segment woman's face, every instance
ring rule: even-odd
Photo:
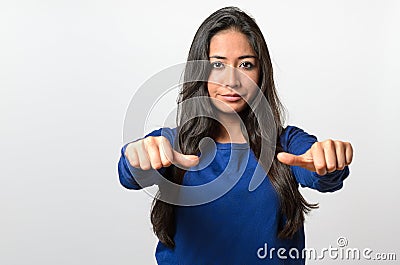
[[[240,112],[247,106],[245,101],[250,102],[256,94],[258,88],[257,86],[259,78],[259,63],[255,53],[248,40],[247,36],[235,30],[229,29],[220,32],[213,36],[210,41],[209,58],[211,65],[211,71],[207,84],[209,95],[212,100],[213,105],[220,111],[224,113]]]

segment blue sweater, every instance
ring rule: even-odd
[[[239,168],[242,163],[245,169],[243,174],[233,188],[221,197],[211,202],[196,206],[176,206],[176,232],[174,237],[175,248],[171,249],[159,242],[156,249],[156,258],[159,265],[175,264],[187,265],[230,264],[246,265],[265,264],[305,264],[301,252],[306,245],[303,227],[290,239],[278,239],[277,233],[282,221],[279,208],[279,198],[268,177],[253,191],[249,191],[249,183],[257,164],[257,160],[247,144],[216,143],[216,151],[215,158],[207,167],[197,171],[187,171],[183,180],[183,185],[194,186],[206,183],[219,176],[226,166],[233,150],[245,153],[246,157],[238,160]],[[343,181],[349,174],[348,167],[322,176],[302,168],[293,166],[291,169],[294,177],[302,187],[308,187],[323,192],[333,192],[343,187]],[[298,155],[305,153],[317,139],[313,136],[294,126],[288,126],[280,137],[283,149],[287,152]],[[141,189],[134,177],[146,178],[146,183],[149,187],[156,182],[154,170],[145,171],[131,167],[124,155],[126,144],[122,149],[122,154],[118,166],[120,183],[128,189]],[[173,142],[176,135],[176,129],[164,128],[152,132],[146,136],[166,136],[173,146]],[[295,258],[298,252],[300,253],[299,258]],[[278,248],[283,248],[279,253]],[[162,169],[158,172],[163,173]]]

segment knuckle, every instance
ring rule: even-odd
[[[352,150],[353,150],[353,148],[350,142],[346,142],[346,147],[347,147]]]
[[[168,167],[172,165],[173,164],[169,161],[166,162],[165,163],[164,161],[163,166]]]
[[[313,147],[313,150],[319,150],[323,148],[324,144],[324,142],[315,142],[312,147]]]
[[[127,147],[126,147],[124,155],[127,157],[129,156],[131,152],[133,152],[136,148],[135,143],[130,143],[130,145],[129,143]]]
[[[169,142],[167,138],[164,136],[159,136],[158,138],[160,142]]]
[[[335,147],[340,147],[344,146],[344,142],[337,140],[335,140],[334,143]]]
[[[163,160],[162,158],[162,162],[161,160],[163,166],[167,166],[171,165],[171,161],[165,158]]]
[[[311,149],[310,147],[311,152],[315,152],[318,148],[319,147],[319,143],[317,142],[315,142],[311,147]]]
[[[135,167],[139,167],[140,164],[139,163],[137,160],[130,158],[128,158],[128,160],[131,166]]]
[[[334,171],[336,169],[336,165],[332,164],[328,164],[326,168],[327,168],[328,171]]]
[[[151,169],[151,168],[150,164],[141,164],[141,166],[140,166],[142,170],[147,170]]]
[[[352,162],[353,158],[351,157],[347,159],[346,160],[346,165],[350,165]]]
[[[331,139],[328,139],[324,141],[324,145],[328,147],[334,147],[335,146],[335,142]]]
[[[317,163],[314,165],[317,170],[324,170],[326,167],[326,165],[322,163]]]
[[[147,146],[151,146],[154,145],[154,138],[152,136],[148,136],[150,137],[146,137],[144,140],[144,142]]]
[[[159,141],[159,145],[161,145],[164,149],[168,150],[172,148],[171,147],[169,140],[166,137],[162,136],[161,135]]]
[[[131,149],[136,148],[136,147],[139,143],[140,142],[142,141],[140,140],[138,141],[132,142],[128,144],[127,149]]]
[[[160,169],[162,166],[162,164],[157,162],[158,163],[154,163],[152,166],[153,169]]]
[[[137,149],[142,151],[145,150],[146,150],[146,145],[147,145],[146,141],[148,140],[144,139],[140,141],[136,144],[138,144],[138,148]]]

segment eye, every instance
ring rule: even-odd
[[[224,67],[223,63],[219,61],[216,61],[211,63],[212,67],[212,68],[216,69],[220,69]]]
[[[242,62],[239,67],[250,70],[251,69],[254,67],[254,64],[250,62],[246,61],[244,62]]]

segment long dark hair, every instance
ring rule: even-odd
[[[283,130],[284,118],[284,109],[277,95],[273,78],[272,64],[266,42],[261,31],[257,25],[254,19],[236,7],[227,7],[218,10],[209,16],[201,25],[195,35],[188,56],[188,62],[198,60],[209,60],[209,47],[211,38],[221,30],[232,29],[247,35],[250,44],[257,55],[260,67],[260,76],[258,84],[272,110],[273,122],[266,125],[259,124],[253,111],[244,110],[246,119],[242,119],[245,126],[242,131],[247,134],[250,147],[261,165],[265,166],[266,162],[260,160],[261,144],[263,132],[269,131],[268,127],[275,126],[277,137],[271,140],[276,144],[275,155],[283,150],[279,138]],[[317,204],[309,204],[298,191],[298,184],[292,175],[289,167],[279,162],[275,156],[269,168],[268,176],[279,197],[280,202],[281,222],[278,233],[278,238],[291,238],[302,226],[304,222],[304,215],[314,208],[318,208]],[[199,154],[199,142],[205,137],[215,138],[219,132],[215,129],[220,127],[216,120],[202,116],[187,120],[184,114],[197,111],[187,104],[182,104],[178,110],[177,120],[178,132],[175,142],[179,145],[181,152],[185,154]],[[154,200],[151,215],[151,220],[154,232],[162,243],[169,247],[173,248],[175,244],[173,239],[175,232],[175,206],[160,200],[161,188],[158,195]],[[208,97],[207,82],[185,82],[178,98],[178,104],[188,99],[201,96]],[[166,177],[176,183],[182,183],[183,176],[185,171],[172,165],[167,170]],[[203,112],[212,111],[211,103],[203,102]]]

